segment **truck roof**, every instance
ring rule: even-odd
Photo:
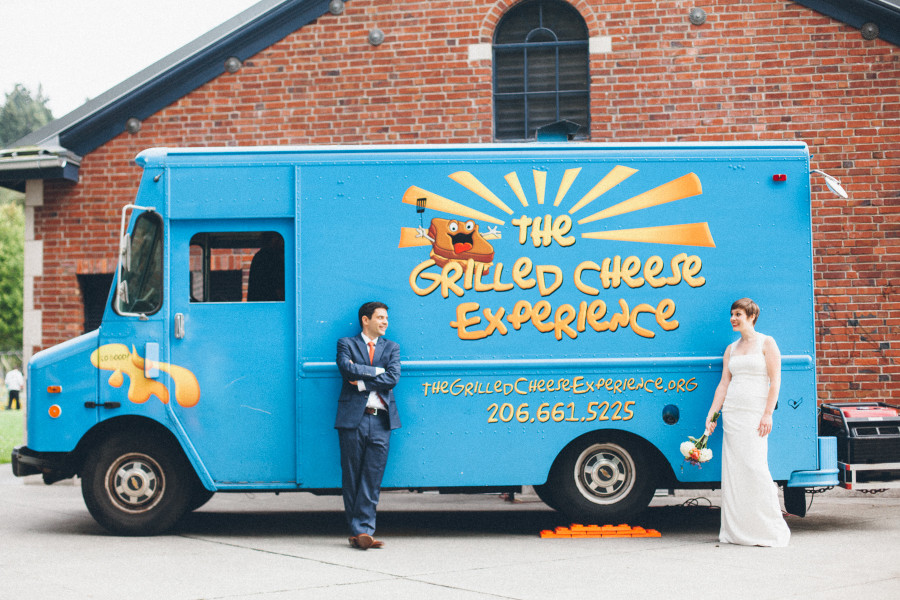
[[[141,166],[167,163],[172,158],[196,159],[204,157],[222,157],[253,156],[257,158],[297,155],[309,156],[314,155],[360,155],[375,154],[442,153],[451,154],[481,152],[526,153],[533,156],[547,152],[555,153],[608,152],[620,151],[631,153],[688,153],[695,151],[700,154],[716,151],[749,152],[754,154],[769,151],[808,155],[808,145],[801,141],[772,141],[698,142],[654,143],[574,143],[568,142],[513,144],[418,144],[374,145],[243,146],[237,147],[160,147],[147,149],[139,153],[135,160]]]

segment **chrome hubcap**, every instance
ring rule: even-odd
[[[611,443],[591,445],[581,453],[576,462],[574,475],[577,487],[583,496],[590,501],[599,504],[611,504],[617,502],[627,495],[634,486],[635,472],[634,462],[629,453],[622,447]]]
[[[164,487],[164,481],[161,468],[157,462],[149,456],[137,452],[120,457],[110,468],[107,475],[108,490],[112,498],[120,508],[128,512],[143,512],[149,510],[160,501]]]

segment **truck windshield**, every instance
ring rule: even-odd
[[[157,213],[144,213],[137,217],[130,239],[130,261],[122,261],[119,282],[119,290],[116,296],[116,308],[119,313],[132,313],[149,314],[158,311],[162,305],[163,277],[163,248],[162,221]]]

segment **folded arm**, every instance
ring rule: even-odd
[[[366,389],[380,391],[388,391],[394,388],[398,382],[400,377],[401,369],[399,353],[399,345],[392,343],[385,349],[385,354],[386,363],[382,372],[378,374],[372,379],[365,382]]]
[[[336,363],[343,378],[348,381],[373,380],[377,375],[377,371],[376,367],[370,365],[359,363],[355,363],[352,359],[352,354],[350,344],[343,338],[338,340],[337,345],[337,350]]]

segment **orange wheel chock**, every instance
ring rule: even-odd
[[[569,527],[558,527],[553,530],[543,530],[540,534],[540,538],[636,538],[661,537],[661,533],[654,529],[645,529],[639,526],[633,527],[623,524],[617,526],[609,525],[589,525],[573,524]]]

